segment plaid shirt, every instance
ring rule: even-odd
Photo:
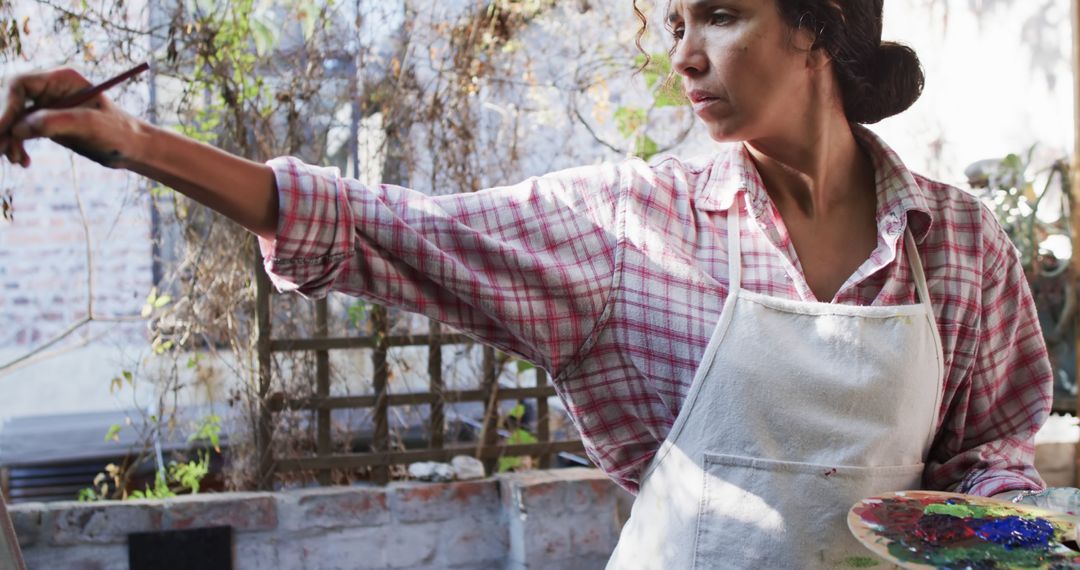
[[[636,492],[640,474],[670,430],[682,406],[727,296],[727,210],[735,204],[746,212],[741,223],[745,289],[795,300],[814,300],[791,241],[743,144],[728,144],[709,158],[685,161],[668,156],[648,164],[638,160],[561,171],[511,186],[435,197],[391,185],[372,187],[341,177],[336,169],[315,167],[287,157],[271,160],[279,191],[280,217],[276,240],[261,242],[267,269],[279,290],[317,297],[334,290],[426,315],[547,369],[594,462],[622,486]],[[925,472],[925,487],[983,495],[1044,485],[1033,466],[1034,436],[1049,414],[1053,378],[1033,301],[1016,250],[989,210],[965,192],[912,174],[876,135],[858,126],[856,135],[875,161],[878,239],[877,249],[841,288],[833,302],[854,305],[893,305],[917,303],[913,275],[902,245],[905,229],[910,226],[923,259],[944,351],[945,375],[939,424]]]

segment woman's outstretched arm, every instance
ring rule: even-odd
[[[341,176],[337,169],[310,165],[289,157],[276,158],[263,166],[136,120],[102,96],[75,110],[20,114],[26,102],[46,103],[90,85],[76,71],[62,70],[19,77],[0,91],[9,99],[0,106],[0,149],[12,161],[26,164],[23,140],[45,136],[107,166],[129,169],[164,183],[231,218],[259,236],[265,268],[278,289],[317,298],[335,290],[428,316],[509,353],[538,363],[554,373],[570,366],[601,325],[614,286],[617,263],[617,201],[630,192],[648,193],[654,184],[652,170],[640,160],[572,169],[481,192],[433,196],[393,185],[369,185]]]
[[[0,118],[0,150],[13,162],[28,166],[30,161],[22,142],[35,138],[49,138],[106,166],[131,170],[173,188],[235,221],[260,237],[273,239],[277,225],[278,206],[274,175],[271,167],[236,156],[168,130],[157,127],[126,113],[104,96],[100,96],[77,108],[58,110],[41,110],[26,117],[24,110],[29,103],[46,104],[92,85],[81,75],[70,68],[16,76],[4,82]]]

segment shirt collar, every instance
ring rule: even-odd
[[[853,125],[853,133],[873,160],[878,204],[877,218],[880,232],[899,235],[909,226],[914,238],[920,243],[929,232],[933,219],[923,189],[895,152],[877,135],[862,125]],[[752,211],[763,211],[770,203],[762,181],[743,143],[730,143],[721,150],[713,164],[705,186],[697,198],[698,208],[708,211],[727,211],[741,190],[747,195],[747,207]]]

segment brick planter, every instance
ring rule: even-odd
[[[162,501],[30,503],[11,507],[11,513],[29,569],[127,570],[127,537],[128,533],[231,525],[235,533],[235,566],[238,570],[395,568],[448,569],[602,568],[616,541],[619,528],[618,503],[625,493],[594,469],[567,469],[507,475],[475,481],[447,483],[397,483],[384,487],[339,487],[271,493],[208,494]]]

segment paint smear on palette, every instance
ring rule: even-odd
[[[873,550],[906,567],[917,568],[927,567],[951,570],[1057,569],[1080,569],[1080,552],[1069,549],[1062,543],[1075,537],[1075,525],[1069,520],[1045,511],[982,498],[946,493],[911,491],[867,499],[852,507],[848,522],[857,538]]]

